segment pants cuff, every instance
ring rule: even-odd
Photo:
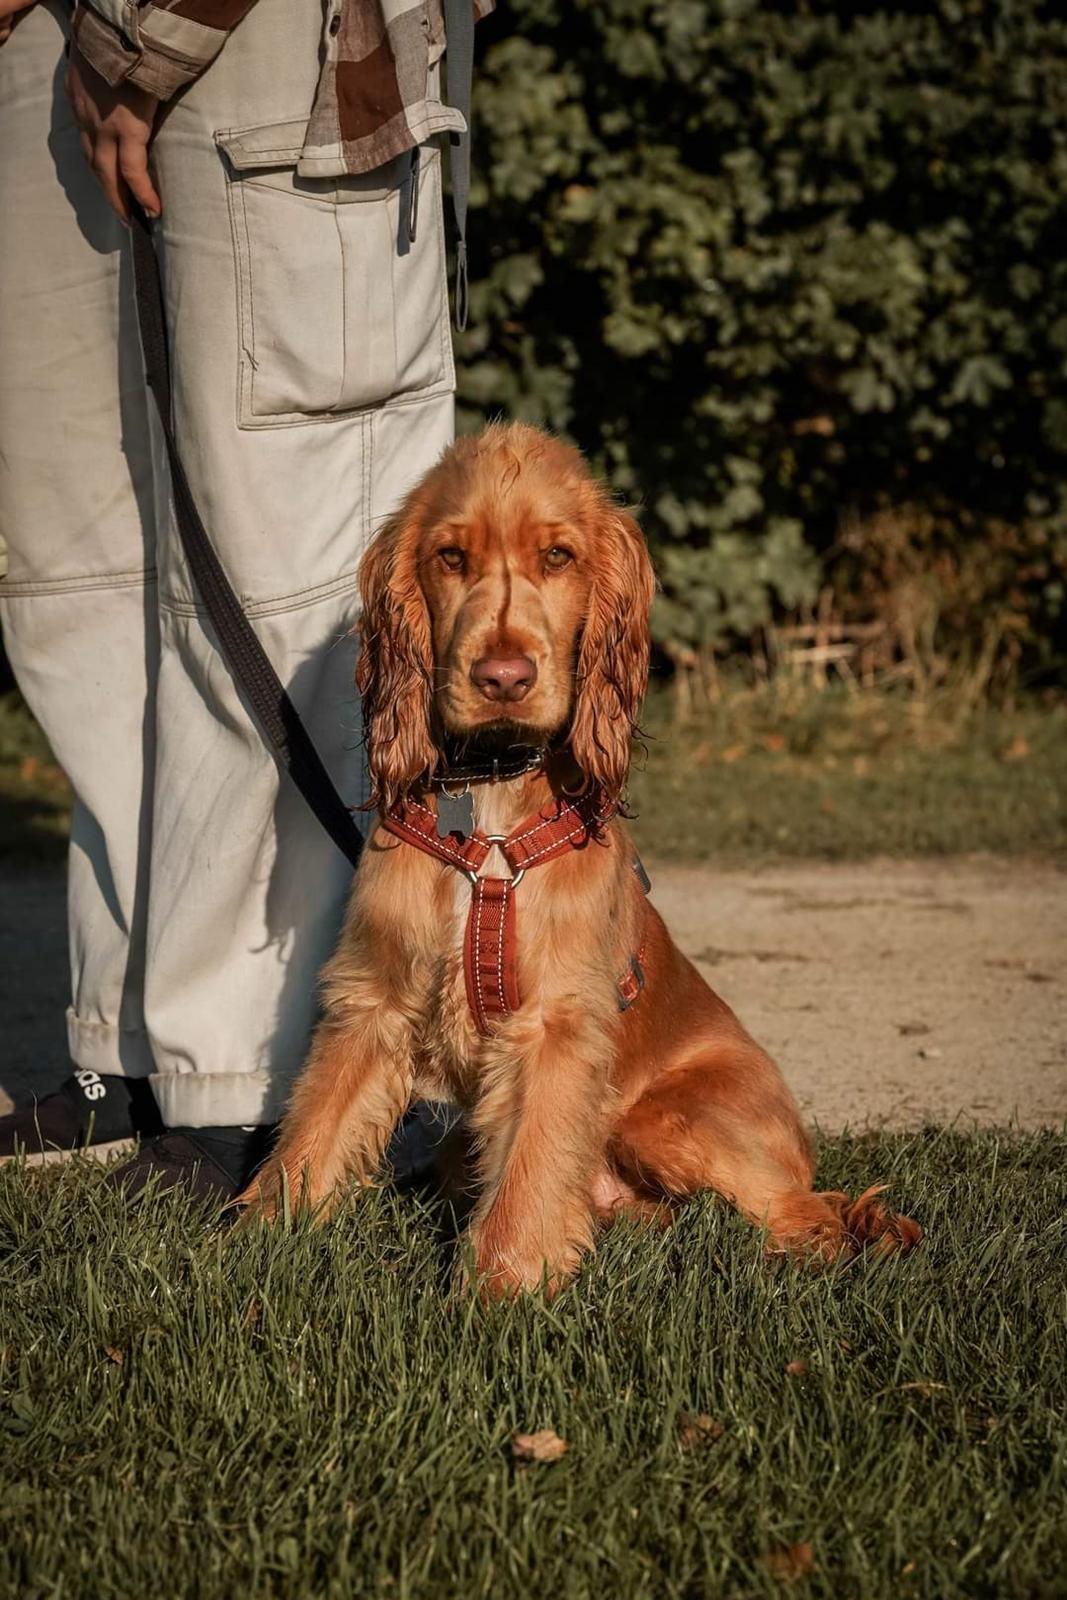
[[[169,1127],[247,1126],[273,1122],[280,1119],[287,1097],[287,1086],[280,1085],[264,1073],[218,1074],[183,1071],[176,1073],[154,1073],[150,1080],[163,1123]]]
[[[114,1024],[80,1018],[71,1007],[66,1012],[69,1055],[76,1066],[90,1069],[100,1074],[139,1078],[149,1077],[155,1069],[147,1034],[143,1030],[121,1028]]]

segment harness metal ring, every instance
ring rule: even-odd
[[[474,869],[465,865],[462,869],[469,881],[473,889],[481,879],[480,873]],[[512,888],[516,888],[526,875],[526,868],[522,867],[513,873],[511,878],[502,880],[511,884]]]
[[[496,833],[498,834],[484,834],[480,837],[488,844],[504,845],[508,842],[510,835]],[[526,874],[526,867],[522,867],[516,871],[512,868],[512,877],[508,881],[516,888]],[[510,860],[506,863],[511,867]]]

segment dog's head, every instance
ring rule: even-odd
[[[361,567],[362,645],[357,671],[376,801],[387,806],[425,775],[443,768],[445,738],[491,743],[566,744],[588,780],[614,801],[625,784],[636,717],[646,687],[649,655],[648,616],[655,582],[644,541],[634,520],[614,506],[575,449],[529,426],[497,425],[457,443],[411,493],[369,546]]]

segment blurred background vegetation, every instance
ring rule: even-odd
[[[458,338],[460,428],[503,414],[541,423],[574,439],[622,497],[637,505],[660,574],[647,760],[633,781],[636,806],[656,816],[656,849],[691,855],[844,855],[971,850],[1064,855],[1067,749],[1067,16],[1036,0],[944,0],[926,5],[807,0],[503,0],[478,31],[470,328]],[[14,695],[0,701],[0,854],[61,852],[68,802],[62,777]]]
[[[745,659],[756,678],[783,667],[862,684],[905,681],[920,693],[953,680],[971,702],[1064,682],[1067,607],[1067,16],[1033,0],[946,0],[930,5],[704,0],[507,0],[483,29],[475,108],[474,272],[471,327],[460,341],[462,425],[501,413],[545,424],[574,438],[620,493],[639,504],[663,585],[655,616],[656,642],[676,673],[680,698],[713,696],[722,661]]]

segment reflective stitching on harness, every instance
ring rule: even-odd
[[[581,821],[566,834],[558,839],[550,841],[539,850],[526,856],[524,865],[530,866],[547,854],[563,844],[571,842],[576,836],[591,831],[590,825]],[[516,841],[508,840],[508,846]]]
[[[496,970],[497,986],[502,1011],[506,1016],[511,1014],[504,994],[504,934],[510,891],[510,886],[505,879],[501,897]]]
[[[434,827],[434,833],[432,837],[425,834],[417,827],[399,817],[388,816],[383,820],[388,832],[396,830],[395,836],[405,837],[405,833],[417,835],[429,848],[429,852],[465,869],[473,869],[474,863],[446,839],[436,836],[436,815],[416,802],[408,801],[407,805],[414,811],[420,812]],[[483,843],[476,836],[472,836],[471,843]],[[482,862],[488,854],[488,845],[481,856]]]
[[[482,910],[484,905],[484,879],[479,879],[474,889],[471,909],[468,915],[474,914],[474,992],[476,1021],[480,1030],[484,1035],[488,1030],[488,1020],[485,1015],[480,976]]]
[[[522,1003],[515,974],[508,984],[509,949],[515,962],[514,930],[509,944],[508,918],[516,883],[528,868],[556,854],[583,837],[592,837],[613,818],[614,808],[604,816],[563,802],[554,818],[541,817],[504,839],[475,833],[468,837],[462,850],[438,835],[436,813],[409,798],[383,818],[383,825],[396,836],[464,872],[471,880],[471,899],[467,918],[465,968],[468,999],[479,1033],[490,1037],[498,1003],[500,1018],[511,1017]],[[487,913],[487,885],[501,885],[494,903],[498,916],[494,970],[496,1001],[482,967],[482,919]],[[643,947],[614,984],[622,1011],[637,1000],[644,986]],[[511,879],[478,876],[494,844],[498,845],[514,875]],[[546,832],[552,837],[528,854],[514,848]],[[516,1006],[510,1004],[509,989],[515,994]]]
[[[513,836],[508,840],[508,844],[517,844],[548,827],[554,826],[560,817],[552,819],[541,819],[533,826],[523,833]]]

